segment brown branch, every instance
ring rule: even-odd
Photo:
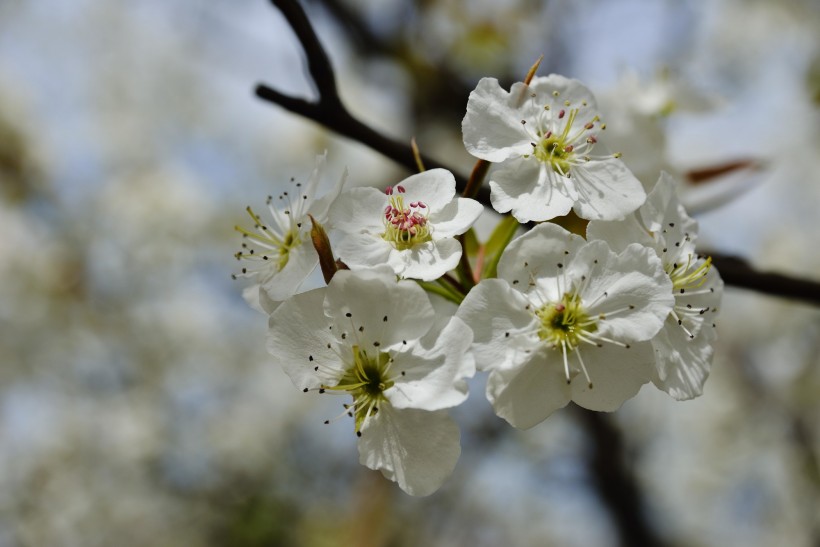
[[[254,91],[258,97],[314,121],[339,134],[366,145],[410,170],[415,171],[417,167],[417,159],[410,146],[381,134],[353,116],[341,101],[335,81],[335,75],[329,60],[302,8],[295,0],[270,0],[281,11],[293,29],[308,58],[308,69],[319,94],[318,100],[314,102],[286,95],[264,84],[259,84]],[[421,153],[420,158],[427,169],[447,167]],[[451,169],[447,169],[454,173],[459,192],[467,185],[467,179]],[[488,203],[489,193],[485,191]]]
[[[413,172],[417,169],[417,161],[411,146],[383,135],[354,117],[346,108],[340,99],[335,82],[335,75],[329,60],[302,8],[295,0],[272,0],[273,4],[281,11],[293,28],[307,55],[309,71],[319,93],[319,99],[315,102],[285,95],[263,84],[257,86],[256,93],[260,98],[314,121],[339,134],[366,145]],[[705,252],[713,257],[713,261],[727,285],[753,290],[761,293],[798,300],[809,304],[820,305],[820,282],[773,273],[760,273],[740,258]],[[427,168],[446,168],[454,174],[459,191],[463,191],[467,185],[467,178],[456,171],[422,154],[421,159]],[[475,198],[485,205],[490,207],[489,190],[482,186]]]
[[[592,444],[588,465],[591,475],[591,480],[615,521],[622,546],[643,546],[647,547],[660,546],[666,544],[649,524],[646,514],[646,504],[638,481],[632,469],[623,458],[626,451],[622,433],[605,413],[592,411],[573,405],[574,416],[586,430]]]
[[[701,254],[711,256],[714,265],[727,285],[751,290],[769,295],[792,299],[815,305],[820,305],[820,282],[774,273],[756,271],[745,259],[702,250]]]

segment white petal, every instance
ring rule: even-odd
[[[507,281],[517,289],[523,292],[527,292],[529,281],[538,278],[556,278],[564,272],[563,268],[585,243],[584,238],[571,233],[559,226],[551,223],[546,223],[538,225],[528,232],[513,240],[505,250],[498,264],[498,277]]]
[[[537,329],[535,315],[526,309],[530,303],[521,293],[511,288],[506,281],[499,279],[488,279],[482,281],[468,293],[455,315],[462,319],[473,330],[473,351],[478,370],[491,370],[518,366],[528,358],[525,350],[535,346],[538,341],[531,339]]]
[[[475,369],[473,357],[468,351],[472,341],[472,333],[469,327],[460,319],[453,317],[441,333],[429,333],[426,337],[434,340],[434,345],[426,348],[421,344],[415,345],[411,352],[395,354],[391,370],[396,376],[395,384],[384,393],[395,408],[414,408],[432,411],[456,406],[466,399],[468,392],[468,387],[465,379],[473,376]]]
[[[388,263],[389,258],[394,249],[392,245],[376,234],[370,233],[348,233],[335,244],[334,249],[336,256],[352,269],[369,268]]]
[[[375,188],[367,187],[358,187],[343,192],[335,201],[329,211],[329,221],[335,229],[347,234],[374,233],[384,231],[383,216],[388,200],[384,193]]]
[[[274,301],[269,298],[267,294],[262,288],[261,284],[257,284],[244,288],[242,295],[244,299],[249,305],[253,309],[269,316],[281,303],[281,301]]]
[[[546,419],[552,412],[565,406],[570,401],[570,387],[566,382],[562,365],[555,361],[549,362],[551,350],[543,349],[540,351],[531,353],[527,362],[514,369],[492,371],[487,382],[487,397],[495,409],[496,414],[508,421],[512,425],[521,429],[530,428]]]
[[[266,315],[268,315],[260,300],[261,285],[258,282],[243,289],[242,294],[243,298],[250,307],[255,310]]]
[[[335,338],[328,328],[330,321],[324,313],[323,304],[327,288],[320,288],[294,296],[283,303],[269,317],[269,333],[266,347],[276,363],[280,365],[299,389],[317,388],[321,385],[329,383],[327,377],[318,375],[314,371],[314,367],[319,366],[325,369],[329,368],[343,372],[343,366],[332,349],[327,344],[335,345]]]
[[[384,348],[401,342],[418,339],[429,331],[434,315],[433,309],[425,292],[414,282],[407,281],[397,282],[393,275],[386,275],[386,267],[373,270],[356,271],[342,270],[336,273],[327,288],[325,303],[325,314],[332,318],[334,331],[339,336],[344,333],[351,344],[365,344],[369,350],[371,346]]]
[[[407,207],[412,203],[420,201],[426,205],[431,215],[441,210],[452,201],[455,196],[455,180],[453,174],[445,169],[437,168],[412,175],[395,186],[401,185],[406,190],[404,194],[404,202]]]
[[[587,238],[590,240],[602,240],[608,243],[612,250],[616,252],[621,252],[628,246],[633,243],[638,243],[655,249],[659,252],[657,242],[642,225],[635,214],[631,214],[621,221],[606,221],[596,220],[590,221],[587,227]]]
[[[312,245],[311,240],[307,239],[298,246],[290,249],[288,262],[282,270],[265,280],[262,284],[262,289],[266,294],[269,300],[273,302],[281,302],[294,295],[319,263],[318,255]]]
[[[591,221],[587,230],[588,238],[606,240],[614,250],[620,252],[630,244],[636,242],[654,248],[666,265],[679,261],[686,262],[690,253],[694,253],[695,242],[697,238],[697,222],[688,216],[674,192],[674,182],[668,174],[662,173],[661,177],[647,197],[646,202],[633,214],[629,215],[622,221]]]
[[[633,212],[644,203],[646,196],[643,186],[621,160],[614,158],[600,161],[592,161],[572,168],[572,179],[579,198],[573,209],[582,218],[593,220],[618,220]]]
[[[321,154],[316,155],[314,168],[308,181],[305,186],[304,195],[308,197],[306,201],[311,202],[314,200],[316,191],[322,175],[326,167],[327,157],[327,151],[325,151]]]
[[[641,219],[647,230],[651,232],[659,232],[662,227],[666,225],[666,218],[670,203],[675,197],[675,187],[674,180],[667,172],[662,172],[658,180],[653,188],[647,196],[645,204],[641,207],[639,212]]]
[[[325,222],[329,213],[329,209],[342,192],[348,176],[348,170],[346,168],[332,189],[322,197],[315,200],[310,204],[308,212],[310,212],[318,222]]]
[[[412,409],[395,409],[386,404],[365,422],[358,445],[361,463],[371,469],[380,470],[385,477],[396,482],[407,493],[416,496],[425,496],[434,493],[452,472],[460,454],[460,434],[457,426],[445,411],[430,412]]]
[[[516,156],[526,154],[530,151],[532,138],[521,123],[522,119],[531,119],[534,114],[529,89],[522,83],[513,84],[510,92],[503,90],[495,78],[482,78],[475,89],[470,94],[467,105],[467,111],[462,123],[464,145],[470,154],[488,161],[497,162]]]
[[[603,411],[613,411],[620,407],[625,401],[635,395],[643,384],[651,380],[654,368],[654,356],[652,346],[647,342],[633,344],[629,349],[607,344],[601,348],[585,345],[580,348],[583,360],[593,385],[591,389],[582,373],[577,375],[572,380],[572,400],[579,405],[590,410]],[[570,359],[578,357],[573,355]]]
[[[649,340],[660,330],[674,303],[671,282],[655,252],[638,244],[631,245],[618,255],[613,254],[604,241],[592,241],[579,251],[572,261],[567,275],[572,279],[579,279],[583,274],[589,279],[581,295],[586,311],[593,316],[604,315],[606,319],[598,320],[596,334],[613,338],[625,342]]]
[[[652,379],[656,386],[678,400],[686,400],[694,398],[702,394],[704,384],[709,375],[713,353],[712,343],[716,337],[711,324],[692,340],[671,317],[665,327],[652,341],[656,354],[656,369]]]
[[[435,280],[458,265],[462,252],[460,243],[455,238],[446,238],[435,241],[429,241],[401,251],[393,249],[390,254],[389,264],[393,267],[397,262],[402,265],[393,269],[402,277],[430,281]]]
[[[554,102],[563,103],[569,100],[571,108],[585,108],[584,112],[591,119],[597,112],[597,103],[589,89],[578,80],[555,74],[533,78],[530,84],[530,88],[537,96],[536,100],[540,106]],[[553,94],[557,90],[559,94],[556,98]]]
[[[492,172],[490,176],[491,202],[494,209],[502,214],[511,210],[518,222],[543,221],[568,213],[572,206],[574,199],[567,194],[565,179],[544,164],[532,158],[526,159],[513,159],[506,162],[498,169]]]
[[[467,231],[479,217],[484,209],[483,205],[475,200],[464,198],[457,198],[452,201],[437,213],[429,216],[429,221],[433,226],[433,237],[439,239],[459,235]]]

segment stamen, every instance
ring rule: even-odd
[[[578,358],[582,372],[583,372],[589,388],[591,389],[593,388],[593,384],[591,380],[582,358],[581,355],[580,349],[576,349],[575,353]]]

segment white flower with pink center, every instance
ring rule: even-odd
[[[664,327],[652,341],[657,358],[653,380],[656,386],[681,401],[702,395],[703,386],[710,372],[713,353],[712,345],[716,337],[715,321],[722,295],[723,283],[710,258],[697,254],[695,248],[698,232],[697,222],[688,216],[675,193],[675,182],[669,174],[663,173],[640,209],[622,221],[608,222],[589,222],[588,238],[604,240],[614,249],[618,250],[636,242],[653,249],[662,261],[665,270],[672,283],[675,305],[667,317]]]
[[[453,469],[460,454],[459,430],[445,409],[458,405],[468,397],[466,379],[474,374],[474,360],[469,350],[473,333],[455,316],[446,321],[438,317],[426,293],[413,281],[397,281],[390,268],[382,267],[371,270],[337,272],[327,287],[300,294],[286,301],[271,315],[268,351],[302,391],[351,396],[353,402],[345,402],[340,418],[353,417],[353,429],[359,437],[360,463],[379,471],[411,495],[427,495],[438,489]]]
[[[621,219],[641,205],[646,197],[641,184],[619,158],[620,154],[594,155],[593,150],[598,140],[598,133],[606,127],[600,118],[593,95],[581,82],[553,74],[547,77],[534,77],[529,85],[520,82],[513,85],[509,92],[505,91],[494,78],[483,78],[469,97],[466,114],[462,124],[464,145],[473,156],[492,162],[501,162],[489,175],[493,208],[502,213],[510,211],[521,222],[542,221],[566,214],[572,209],[582,218],[612,220]]]
[[[651,250],[635,244],[616,254],[602,241],[587,242],[554,224],[544,223],[514,240],[505,250],[498,264],[498,278],[483,280],[467,295],[456,313],[474,332],[473,350],[477,367],[490,372],[486,393],[497,414],[517,428],[529,428],[539,423],[571,400],[586,409],[613,411],[651,379],[654,360],[652,346],[648,343],[660,330],[673,304],[672,285],[658,258]]]
[[[383,191],[368,187],[355,188],[343,193],[330,211],[330,220],[334,228],[343,234],[334,248],[337,255],[351,269],[370,268],[386,264],[400,277],[433,281],[457,266],[462,252],[461,245],[454,237],[467,231],[484,209],[476,200],[455,197],[455,179],[451,173],[443,169],[432,169],[409,177],[400,183]]]

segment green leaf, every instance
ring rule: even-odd
[[[498,262],[504,250],[514,237],[520,225],[518,221],[512,216],[506,216],[496,227],[485,245],[485,265],[482,272],[482,279],[493,278],[497,276],[497,268]]]
[[[417,280],[417,283],[426,291],[433,294],[437,294],[453,302],[459,306],[465,297],[457,292],[449,285],[439,280],[439,283],[428,282]]]

